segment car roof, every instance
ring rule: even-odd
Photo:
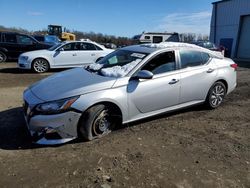
[[[6,34],[10,34],[17,35],[17,34],[21,35],[32,36],[26,33],[19,32],[11,31],[0,31],[0,33]]]
[[[197,50],[208,53],[215,56],[219,58],[223,58],[223,56],[215,52],[202,47],[198,46],[194,44],[185,43],[179,42],[163,42],[159,43],[151,43],[136,45],[125,47],[122,49],[127,50],[135,51],[143,53],[151,53],[164,49],[171,49],[175,50],[180,49],[184,49],[188,50],[192,49],[193,50]]]
[[[92,43],[96,44],[96,42],[92,41],[83,41],[78,40],[74,41],[63,41],[64,44],[71,43],[77,43],[75,42],[80,43],[80,42],[83,43],[81,42],[88,43]]]
[[[86,41],[77,40],[75,41],[64,41],[60,44],[62,45],[70,43],[87,43],[94,44],[103,49],[107,49],[102,45],[100,44],[90,40]]]

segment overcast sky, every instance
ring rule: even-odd
[[[1,14],[0,19],[0,25],[8,27],[21,27],[30,30],[36,30],[47,29],[47,25],[52,24],[59,24],[71,30],[77,30],[86,32],[93,31],[93,32],[119,36],[131,37],[136,34],[139,34],[143,31],[152,31],[161,32],[163,31],[185,33],[183,32],[189,32],[205,34],[209,34],[210,30],[210,24],[212,8],[211,4],[214,0],[148,0],[144,1],[140,0],[107,0],[103,1],[99,0],[1,0],[0,5]]]

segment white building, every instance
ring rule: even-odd
[[[244,59],[249,60],[250,58],[250,0],[222,0],[213,3],[213,9],[211,21],[210,40],[218,45],[224,46],[227,50],[226,55],[232,58]]]

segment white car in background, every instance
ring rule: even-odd
[[[98,61],[114,50],[108,49],[101,45],[97,43],[90,41],[72,41],[68,42],[64,42],[56,45],[46,50],[40,50],[27,52],[20,55],[18,59],[18,67],[22,69],[31,69],[38,73],[42,73],[47,71],[53,68],[62,68],[79,67],[97,62]]]

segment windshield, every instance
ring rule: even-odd
[[[45,42],[54,43],[59,42],[58,38],[55,36],[47,36],[49,35],[45,36]]]
[[[53,51],[58,48],[58,47],[62,45],[60,42],[59,44],[57,44],[53,46],[48,49],[49,51]]]
[[[139,52],[131,51],[120,49],[106,56],[97,63],[92,64],[87,67],[87,70],[94,71],[92,72],[97,72],[101,75],[111,77],[123,77],[127,75],[133,68],[145,58],[148,54]]]

